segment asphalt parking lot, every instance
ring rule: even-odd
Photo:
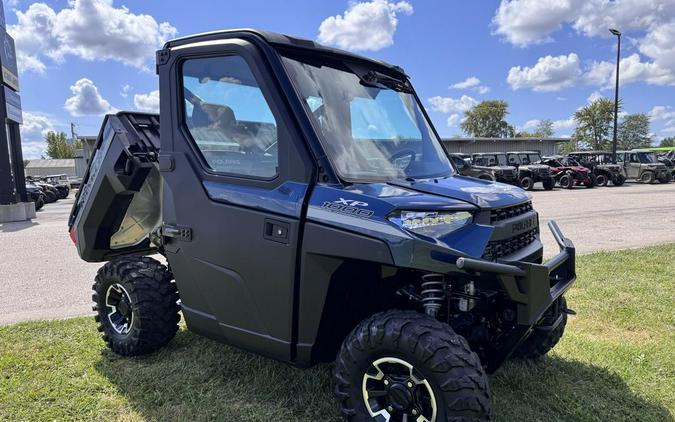
[[[46,206],[32,222],[0,224],[0,325],[26,320],[63,318],[91,313],[91,285],[100,264],[81,262],[67,233],[66,222],[72,203],[72,197]],[[611,187],[588,189],[580,187],[570,190],[534,191],[534,204],[540,215],[546,256],[557,254],[557,247],[545,224],[553,218],[557,221],[565,234],[574,241],[579,253],[588,253],[599,250],[620,249],[675,242],[675,183],[667,185],[626,184],[622,187]]]

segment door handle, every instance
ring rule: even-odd
[[[290,225],[289,223],[271,219],[265,219],[264,226],[264,231],[263,235],[265,239],[280,243],[287,244],[289,243],[289,235]]]

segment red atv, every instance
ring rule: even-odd
[[[590,170],[582,166],[576,161],[570,157],[556,156],[551,156],[542,158],[542,163],[551,167],[551,173],[557,183],[561,188],[570,189],[577,185],[582,185],[592,189],[596,184],[596,179]]]

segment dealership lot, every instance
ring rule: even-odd
[[[72,203],[72,198],[47,205],[33,222],[0,224],[0,324],[7,324],[25,320],[61,318],[91,313],[91,285],[100,264],[81,262],[67,234],[66,222]],[[578,188],[570,190],[534,191],[534,207],[539,211],[542,226],[551,219],[555,219],[566,235],[574,241],[580,254],[602,250],[631,248],[656,244],[675,242],[675,183],[667,185],[626,184],[622,187],[610,187],[590,189]],[[558,251],[549,230],[542,227],[545,252],[549,257]]]

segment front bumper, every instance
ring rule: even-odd
[[[564,236],[556,223],[552,221],[547,224],[560,248],[560,253],[543,264],[521,261],[505,263],[463,257],[457,259],[456,265],[459,269],[471,273],[492,274],[497,278],[509,299],[517,304],[517,313],[516,326],[508,338],[495,352],[486,368],[488,372],[493,372],[529,335],[534,327],[553,303],[557,301],[571,286],[576,279],[575,258],[575,248],[572,242]]]

